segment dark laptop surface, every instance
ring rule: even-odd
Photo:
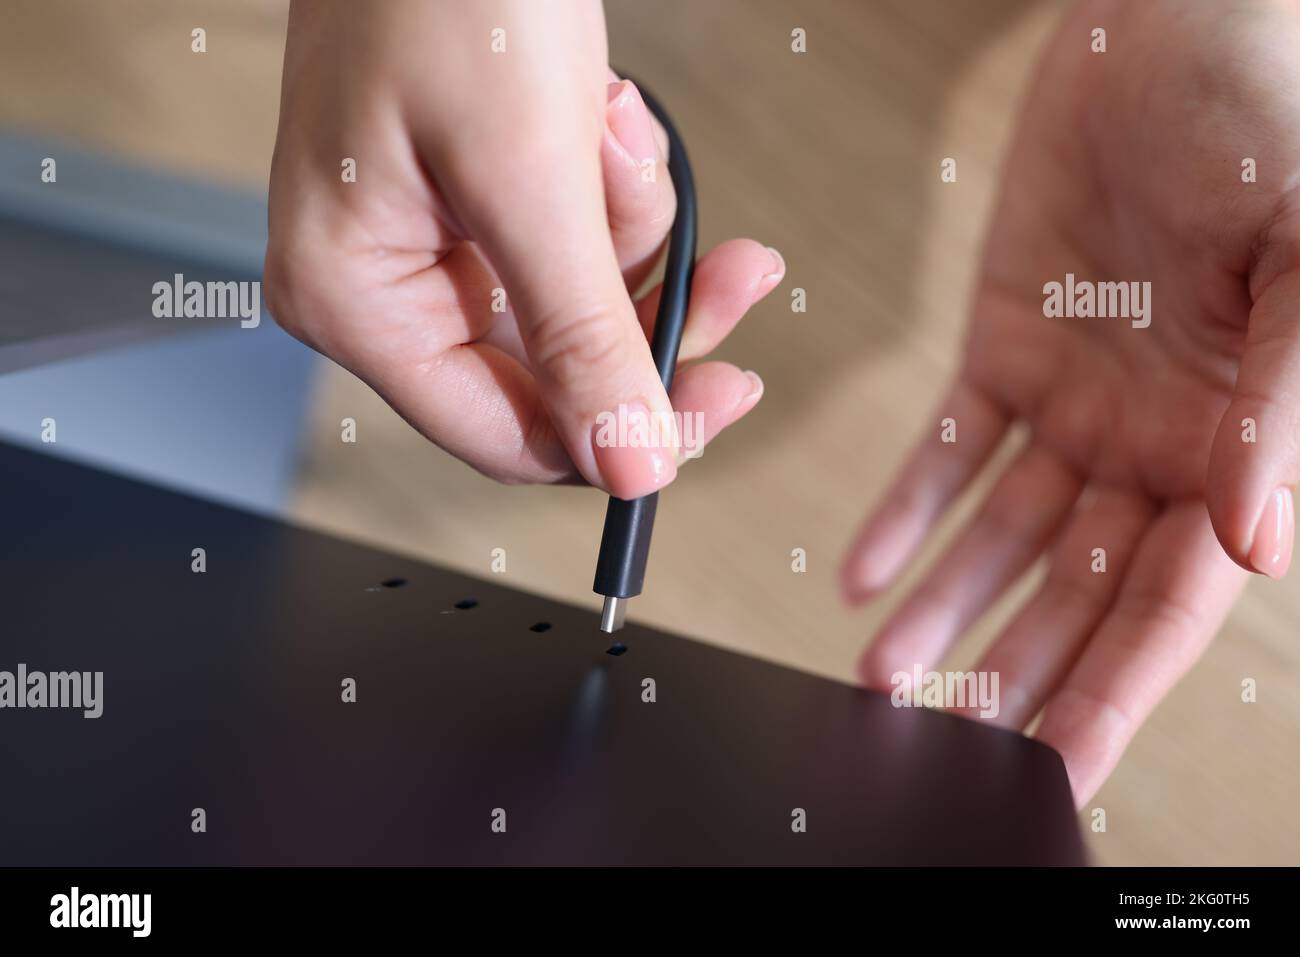
[[[894,708],[888,698],[632,624],[618,634],[622,654],[598,631],[595,613],[7,446],[0,446],[0,490],[6,514],[0,552],[5,614],[0,624],[0,671],[102,673],[97,719],[74,707],[0,708],[0,865],[441,864],[1079,864],[1084,858],[1064,768],[1057,753],[1024,737],[940,713]],[[195,548],[205,549],[206,572],[191,571]]]

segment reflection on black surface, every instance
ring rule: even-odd
[[[604,663],[589,669],[574,690],[565,749],[570,756],[589,755],[605,715],[607,700],[608,668]]]

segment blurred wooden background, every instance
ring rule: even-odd
[[[663,495],[646,593],[632,611],[647,622],[823,675],[850,680],[855,657],[901,589],[863,613],[851,614],[838,603],[834,572],[849,535],[927,419],[959,351],[968,292],[1017,98],[1039,46],[1062,9],[1055,0],[608,0],[612,61],[651,83],[684,130],[699,178],[704,247],[741,234],[779,247],[788,262],[787,280],[744,323],[719,354],[763,375],[767,393],[757,410],[713,446]],[[280,0],[8,0],[0,40],[0,123],[71,136],[156,165],[264,189],[274,137],[286,4]],[[1107,811],[1108,832],[1087,835],[1095,860],[1115,864],[1300,864],[1300,827],[1293,813],[1300,781],[1300,648],[1293,629],[1300,603],[1290,584],[1255,581],[1204,660],[1154,714],[1094,803]],[[590,586],[605,499],[588,489],[498,488],[424,442],[353,377],[332,367],[320,379],[294,519],[487,577],[493,548],[506,548],[510,584],[597,607]],[[952,666],[965,667],[1007,614],[1005,601],[952,656]],[[340,443],[338,423],[346,415],[358,420],[358,444]],[[959,183],[941,185],[938,162],[958,157]],[[208,54],[190,53],[190,29],[208,31]],[[1258,679],[1258,704],[1240,702],[1242,678]],[[807,30],[807,54],[791,53],[790,32]],[[789,309],[794,287],[807,290],[807,313]],[[790,570],[794,548],[808,552],[807,574]]]

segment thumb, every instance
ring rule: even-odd
[[[477,175],[455,202],[457,212],[500,276],[511,304],[545,410],[579,472],[589,482],[624,500],[646,495],[671,482],[676,475],[677,435],[669,402],[619,268],[606,215],[600,147],[605,125],[600,111],[589,133],[577,129],[572,143],[498,157],[488,183]]]
[[[1277,578],[1285,574],[1291,560],[1295,531],[1293,491],[1300,476],[1300,320],[1300,269],[1282,274],[1268,283],[1251,308],[1246,340],[1232,400],[1219,425],[1211,451],[1207,481],[1207,502],[1214,531],[1227,554],[1243,568]]]

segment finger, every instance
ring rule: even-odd
[[[968,717],[979,717],[1001,727],[1023,729],[1042,708],[1051,692],[1058,687],[1115,598],[1140,538],[1154,517],[1154,506],[1144,497],[1118,489],[1102,488],[1071,519],[1053,552],[1050,569],[1041,587],[984,654],[975,672],[998,675],[999,692],[995,714],[986,714],[979,708],[952,709]]]
[[[694,274],[690,304],[679,357],[683,364],[709,353],[728,334],[751,305],[770,292],[783,278],[785,264],[778,253],[751,240],[735,239],[722,244],[701,257]],[[675,414],[682,421],[681,450],[677,463],[694,456],[721,431],[753,408],[763,391],[758,375],[725,363],[708,363],[677,372],[671,397]],[[517,332],[513,323],[499,323],[483,338],[509,354],[518,354]],[[657,287],[639,301],[636,309],[647,336],[652,335],[661,287]],[[464,289],[482,288],[477,297],[486,301],[490,292],[484,279],[476,282],[460,281]],[[545,449],[537,448],[537,455],[548,457]]]
[[[666,168],[666,155],[660,150],[653,126],[653,119],[634,84],[628,79],[609,84],[605,132],[601,148],[601,154],[608,222],[614,249],[628,289],[634,291],[640,288],[654,267],[674,218],[676,206],[675,192]]]
[[[491,343],[481,341],[452,347],[432,366],[419,367],[408,364],[392,369],[382,385],[373,385],[377,393],[418,430],[442,448],[494,480],[509,484],[547,484],[572,480],[575,471],[568,452],[548,417],[533,375],[514,358]]]
[[[892,584],[951,502],[981,468],[1004,435],[1009,422],[1006,414],[983,394],[960,378],[940,406],[931,424],[932,431],[917,446],[859,532],[843,559],[840,574],[841,591],[848,603],[857,604]],[[945,440],[949,419],[953,441]]]
[[[1114,605],[1059,689],[1048,701],[1036,737],[1061,752],[1078,806],[1088,802],[1117,763],[1132,736],[1160,700],[1197,659],[1221,625],[1248,577],[1223,554],[1201,501],[1169,504],[1142,538]]]
[[[666,130],[656,117],[651,113],[651,120],[658,148],[658,155],[666,160],[669,152],[669,142]],[[611,69],[606,69],[606,84],[617,84],[622,79]]]
[[[692,293],[679,353],[679,362],[685,363],[706,355],[720,344],[750,308],[774,289],[784,276],[785,262],[775,249],[763,247],[754,241],[737,239],[726,242],[702,256],[693,276]],[[481,324],[453,320],[444,332],[476,338],[480,336],[526,364],[526,356],[514,321],[498,321],[484,331]],[[648,339],[652,335],[662,288],[659,284],[637,302],[635,311]],[[477,312],[486,313],[493,289],[500,281],[492,278],[464,286],[463,299],[468,307],[477,304]],[[484,265],[486,275],[491,276],[490,266]]]
[[[364,292],[341,290],[330,298],[368,311],[351,315],[349,322],[338,324],[351,337],[327,344],[348,368],[368,383],[418,431],[483,473],[500,481],[542,483],[572,480],[575,472],[563,445],[550,423],[530,373],[516,355],[517,341],[497,338],[503,327],[516,337],[513,323],[492,323],[491,302],[499,281],[472,243],[461,243],[436,265],[391,285]],[[671,399],[681,425],[683,454],[694,457],[722,430],[753,409],[763,392],[759,376],[726,363],[706,363],[678,372]],[[726,311],[739,308],[735,287],[744,288],[762,268],[771,268],[770,254],[756,243],[738,239],[706,254],[694,276],[690,321],[715,327],[715,311],[728,328],[735,323]]]
[[[1209,463],[1206,498],[1215,533],[1227,554],[1242,567],[1277,578],[1284,575],[1291,561],[1295,531],[1293,491],[1300,478],[1300,329],[1295,317],[1300,306],[1300,269],[1275,278],[1256,298],[1250,314],[1245,349],[1240,362],[1234,394],[1216,432]]]
[[[860,674],[867,687],[891,689],[897,672],[911,673],[918,663],[923,671],[943,657],[956,638],[1036,559],[1057,533],[1079,495],[1083,482],[1056,456],[1040,445],[1030,444],[998,480],[976,517],[883,627],[861,658]]]
[[[491,301],[498,281],[471,243],[461,243],[438,263],[397,281],[357,285],[346,270],[324,269],[311,278],[283,284],[276,296],[276,320],[313,347],[330,356],[367,383],[416,430],[483,473],[501,481],[543,483],[567,479],[574,467],[542,404],[533,376],[519,360],[485,336],[492,324]],[[306,325],[294,319],[309,312],[314,321]]]
[[[698,457],[708,443],[722,431],[748,413],[757,405],[763,394],[764,384],[757,374],[724,362],[705,362],[682,370],[675,378],[672,391],[672,401],[680,423],[682,459]]]
[[[608,417],[671,417],[672,411],[626,289],[612,245],[604,203],[600,148],[605,126],[603,104],[592,118],[581,109],[539,110],[537,116],[521,118],[515,109],[509,131],[490,130],[493,139],[508,135],[514,149],[474,149],[467,154],[441,155],[440,183],[459,220],[481,247],[505,286],[543,403],[577,470],[589,482],[620,498],[636,498],[663,487],[677,474],[675,434],[661,435],[667,444],[608,445],[597,441],[598,423]],[[587,94],[581,89],[549,91],[568,103],[583,104]],[[442,147],[428,143],[426,154],[436,156]],[[512,95],[528,98],[530,90],[521,88]]]
[[[785,275],[784,261],[776,250],[747,239],[734,239],[722,244],[703,256],[697,264],[692,283],[692,293],[679,353],[679,361],[686,362],[706,355],[719,345],[751,307],[772,291]],[[638,317],[647,338],[652,335],[662,289],[660,284],[637,303]]]

